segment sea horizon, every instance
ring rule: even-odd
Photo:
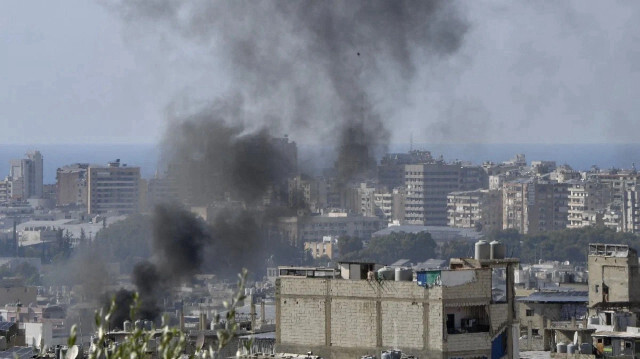
[[[636,162],[640,162],[640,144],[636,143],[621,144],[617,143],[583,144],[502,144],[416,143],[412,144],[396,143],[388,146],[387,152],[406,152],[411,149],[430,151],[435,158],[440,156],[447,161],[461,160],[479,165],[486,161],[492,161],[497,163],[511,159],[515,154],[524,153],[529,164],[532,160],[546,160],[555,161],[559,165],[567,164],[577,170],[589,170],[593,165],[603,168],[632,168]],[[144,143],[140,144],[0,144],[0,179],[8,175],[10,159],[22,158],[29,151],[37,150],[42,153],[44,160],[44,184],[55,183],[56,168],[75,163],[105,164],[110,161],[118,159],[130,166],[140,166],[142,178],[152,178],[157,171],[160,155],[160,148],[159,144]],[[314,173],[320,173],[323,168],[330,166],[333,151],[332,147],[321,145],[298,144],[299,160],[302,168]],[[324,157],[324,161],[317,160]]]

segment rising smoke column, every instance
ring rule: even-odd
[[[293,137],[306,139],[310,142],[333,144],[336,149],[336,170],[340,183],[344,184],[369,172],[375,167],[375,152],[386,148],[390,135],[383,113],[391,113],[394,107],[405,105],[404,91],[409,89],[417,68],[455,52],[460,46],[467,27],[456,9],[456,2],[444,0],[294,1],[223,1],[201,0],[124,1],[108,5],[121,14],[129,24],[163,30],[162,36],[170,36],[205,50],[212,58],[202,58],[203,71],[228,75],[231,83],[226,96],[212,98],[209,105],[191,109],[185,115],[173,116],[162,144],[164,158],[170,175],[179,182],[188,204],[207,205],[230,197],[249,205],[258,205],[265,194],[290,173],[271,142],[274,133],[291,133]],[[150,268],[136,270],[140,280],[147,277],[185,279],[201,268],[201,249],[213,249],[233,264],[251,260],[261,246],[250,246],[261,241],[262,226],[249,211],[216,219],[210,232],[204,231],[178,208],[164,208],[155,215],[166,220],[158,222],[154,244],[157,255]],[[156,286],[140,287],[144,292],[157,293]],[[214,60],[222,59],[222,67],[206,65]],[[387,84],[394,84],[395,93],[388,93]],[[195,226],[195,232],[187,231],[188,226]]]
[[[249,130],[268,128],[276,131],[283,131],[315,143],[332,143],[336,149],[336,169],[343,183],[372,169],[375,163],[375,151],[386,148],[390,135],[386,117],[397,107],[406,105],[404,93],[409,90],[417,67],[425,66],[455,52],[461,45],[467,27],[458,10],[456,1],[442,0],[376,0],[278,1],[274,0],[252,1],[193,1],[165,0],[161,1],[125,1],[111,6],[131,24],[165,30],[179,41],[187,41],[211,54],[211,59],[202,59],[205,70],[230,76],[230,92],[244,100],[228,102],[229,106],[237,106],[234,113],[250,112],[260,114],[254,118],[235,118],[230,121]],[[206,67],[207,62],[219,64],[220,58],[223,64]],[[216,112],[209,117],[216,118]]]

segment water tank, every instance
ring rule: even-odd
[[[567,344],[561,342],[557,344],[557,353],[566,353],[567,351]]]
[[[591,343],[582,343],[580,346],[580,353],[583,354],[592,354],[593,351]]]
[[[141,320],[136,320],[135,323],[135,329],[138,330],[142,329],[143,324]]]
[[[391,349],[390,354],[391,359],[401,359],[402,355],[402,352],[399,350],[392,350]]]
[[[153,322],[150,320],[145,320],[144,323],[145,329],[149,331],[152,330],[153,326]]]
[[[412,269],[403,267],[397,267],[399,268],[395,268],[395,281],[412,281],[413,279],[413,273]]]
[[[131,327],[131,321],[127,320],[126,319],[123,323],[123,330],[126,332],[131,332],[132,328]]]
[[[478,260],[483,260],[490,259],[490,244],[483,240],[479,240],[479,241],[475,243],[475,259]]]
[[[504,259],[506,255],[506,250],[505,245],[498,241],[495,240],[490,243],[490,258],[493,259]]]
[[[390,352],[386,351],[382,351],[381,354],[381,359],[391,359],[391,355]]]
[[[381,280],[394,280],[395,276],[395,272],[394,268],[386,266],[384,267],[379,269],[378,272],[378,279]]]
[[[576,345],[572,343],[569,343],[567,346],[567,353],[570,354],[575,354],[576,350]]]

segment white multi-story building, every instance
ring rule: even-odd
[[[611,200],[611,190],[608,186],[596,181],[569,181],[569,200],[568,221],[567,228],[578,228],[593,225],[602,225],[604,211]]]
[[[43,194],[43,157],[39,151],[26,153],[26,158],[20,159],[15,159],[10,161],[10,168],[8,180],[11,182],[11,197],[15,200],[25,200],[31,198],[42,198]]]
[[[405,165],[405,171],[406,189],[407,193],[405,203],[405,223],[410,224],[442,226],[447,226],[447,195],[452,192],[478,189],[482,188],[486,174],[481,167],[452,164],[438,162],[429,164]]]
[[[450,227],[465,228],[474,228],[486,231],[490,231],[494,229],[502,229],[502,192],[499,190],[478,190],[472,191],[451,192],[447,197],[448,224]]]

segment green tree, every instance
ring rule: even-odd
[[[339,237],[337,245],[338,251],[341,257],[347,257],[351,255],[355,252],[359,252],[363,247],[363,243],[361,239],[356,237],[346,236],[342,236],[344,237]]]

